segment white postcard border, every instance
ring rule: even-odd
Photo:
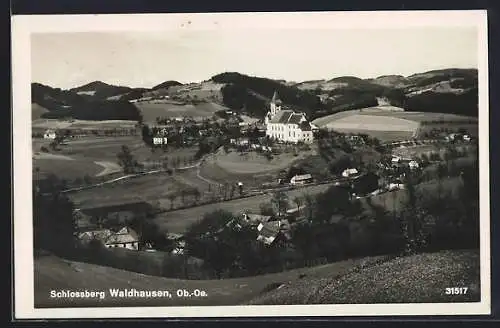
[[[13,149],[14,177],[14,240],[15,318],[20,319],[83,318],[207,317],[312,316],[447,315],[467,315],[490,314],[491,308],[490,283],[490,223],[489,170],[489,137],[487,28],[486,11],[482,10],[465,11],[338,12],[298,13],[241,13],[207,14],[133,14],[105,15],[42,15],[12,16]],[[411,304],[315,305],[164,307],[136,307],[118,308],[100,308],[34,309],[34,294],[32,204],[31,200],[32,180],[30,105],[31,62],[30,37],[31,33],[122,31],[131,31],[131,27],[137,32],[189,29],[284,28],[306,29],[311,28],[361,29],[366,28],[398,28],[435,26],[450,27],[477,26],[478,30],[479,111],[480,201],[480,213],[481,303]]]

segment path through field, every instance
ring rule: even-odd
[[[121,172],[122,168],[116,163],[108,161],[95,161],[94,163],[103,167],[104,169],[96,175],[98,177],[112,174]]]

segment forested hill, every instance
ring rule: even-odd
[[[40,117],[50,119],[70,118],[86,120],[139,120],[141,115],[140,111],[128,101],[122,100],[114,100],[102,99],[96,97],[81,95],[73,90],[63,90],[36,83],[32,83],[31,88],[31,99],[32,107],[37,108],[41,106],[44,110]]]
[[[363,79],[353,76],[343,76],[322,80],[295,82],[250,76],[235,72],[227,72],[216,75],[204,82],[183,84],[173,80],[168,80],[152,88],[132,88],[125,86],[116,86],[97,81],[69,90],[63,90],[36,83],[32,83],[32,115],[44,118],[74,117],[79,119],[100,120],[122,119],[139,120],[141,113],[129,100],[161,101],[167,97],[187,104],[197,102],[215,102],[238,112],[262,119],[266,114],[270,100],[276,90],[284,104],[292,108],[305,112],[310,120],[341,111],[377,106],[380,99],[393,106],[401,107],[409,111],[435,112],[473,116],[478,117],[478,73],[476,69],[452,69],[435,70],[406,76],[396,75],[386,75],[369,79]]]
[[[212,77],[211,80],[216,83],[226,84],[221,90],[222,92],[224,105],[232,109],[244,111],[253,116],[260,117],[264,117],[267,111],[267,103],[272,97],[276,90],[284,104],[298,108],[311,115],[316,111],[323,109],[323,105],[317,96],[307,91],[301,90],[294,86],[289,86],[275,80],[259,77],[253,77],[234,72],[227,72]]]
[[[225,84],[222,90],[224,104],[234,110],[240,110],[257,117],[264,117],[266,110],[266,105],[276,89],[284,103],[302,110],[312,119],[337,112],[374,106],[378,104],[377,98],[385,98],[391,105],[405,108],[410,111],[437,112],[474,116],[478,116],[478,90],[477,69],[444,69],[415,74],[407,77],[395,75],[391,76],[382,76],[371,79],[363,79],[352,76],[335,77],[329,80],[322,80],[308,81],[292,84],[261,77],[253,77],[234,72],[224,73],[211,77],[214,82]]]

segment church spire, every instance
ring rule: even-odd
[[[281,103],[281,101],[278,94],[276,90],[275,89],[272,99],[272,103],[279,104]]]

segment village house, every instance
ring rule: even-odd
[[[291,178],[290,183],[290,184],[295,185],[302,185],[313,182],[313,178],[311,174],[305,174],[301,175],[296,175]]]
[[[266,131],[266,135],[273,139],[284,142],[299,143],[297,142],[312,143],[313,141],[313,130],[314,126],[307,120],[304,113],[295,112],[294,110],[287,109],[282,106],[282,102],[279,98],[277,92],[275,92],[270,104],[270,109],[265,118]]]
[[[259,224],[268,222],[273,218],[270,216],[262,215],[258,214],[248,213],[243,213],[242,216],[242,221],[247,224],[252,225],[259,225]]]
[[[258,232],[258,234],[257,241],[261,241],[262,242],[266,245],[270,245],[274,243],[280,236],[280,232],[281,222],[279,221],[270,221],[272,222],[260,223],[257,228]]]
[[[109,229],[102,229],[98,230],[81,232],[78,236],[78,239],[84,244],[88,243],[93,240],[96,240],[100,242],[107,248],[116,248],[114,247],[124,248],[132,250],[139,250],[139,238],[137,233],[133,230],[127,227],[123,227],[123,228],[116,232]]]
[[[44,139],[48,139],[53,140],[56,138],[56,132],[54,130],[48,129],[47,129],[44,134],[43,137]]]
[[[350,169],[346,169],[342,172],[342,176],[345,177],[350,177],[354,175],[357,175],[359,173],[357,169],[355,168],[348,168]]]

